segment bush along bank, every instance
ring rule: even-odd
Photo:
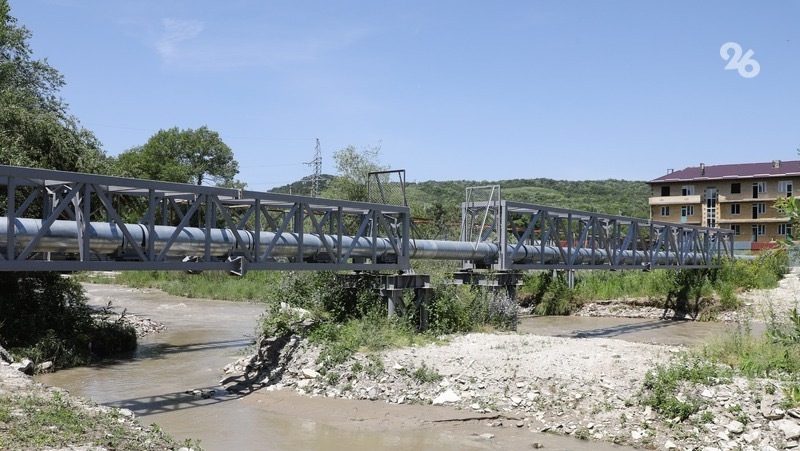
[[[738,309],[741,305],[740,295],[748,290],[774,288],[788,270],[788,257],[785,248],[761,253],[755,260],[722,260],[718,268],[698,270],[609,271],[577,271],[575,289],[569,289],[563,274],[552,275],[549,271],[527,274],[519,291],[520,303],[531,306],[534,313],[542,315],[564,315],[575,313],[591,316],[607,315],[616,316],[641,316],[644,312],[638,310],[652,310],[645,316],[664,316],[667,312],[675,318],[714,319],[724,312]]]
[[[93,360],[134,350],[136,346],[136,330],[124,321],[108,321],[93,316],[92,311],[88,306],[81,286],[75,281],[55,273],[1,273],[0,278],[0,344],[19,360],[27,358],[37,367],[51,370],[85,364]]]
[[[257,354],[244,358],[227,368],[227,374],[243,374],[241,378],[230,377],[228,381],[255,383],[275,377],[272,373],[281,374],[283,365],[275,362],[285,362],[300,341],[307,342],[320,352],[318,357],[322,372],[341,364],[360,352],[373,353],[392,348],[422,345],[441,341],[446,334],[482,330],[511,330],[517,326],[517,303],[503,295],[497,295],[490,291],[469,286],[449,285],[436,288],[427,306],[428,328],[419,332],[417,312],[410,311],[404,316],[388,317],[386,304],[379,296],[378,279],[367,273],[343,283],[335,273],[314,273],[285,273],[267,301],[268,306],[262,322],[261,338]]]

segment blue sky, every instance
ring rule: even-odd
[[[231,146],[241,167],[240,178],[256,190],[284,184],[308,174],[316,137],[323,143],[323,172],[334,172],[331,153],[350,144],[360,147],[380,145],[383,164],[407,170],[408,180],[533,178],[586,179],[619,178],[643,181],[689,165],[797,159],[800,128],[800,2],[592,1],[508,2],[430,1],[345,2],[189,1],[11,0],[12,14],[33,31],[34,56],[47,58],[67,79],[63,95],[83,124],[94,131],[111,155],[140,144],[160,128],[210,126]],[[736,42],[761,65],[758,75],[748,79],[726,68],[719,49],[725,42]]]

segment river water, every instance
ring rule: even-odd
[[[472,413],[448,408],[389,404],[376,402],[304,397],[287,390],[272,392],[260,391],[244,396],[229,395],[219,391],[208,400],[194,394],[192,390],[215,390],[222,375],[221,368],[242,355],[251,344],[263,307],[255,304],[186,299],[167,295],[161,292],[136,290],[118,286],[86,284],[91,304],[104,305],[108,302],[133,314],[150,317],[167,325],[167,331],[143,338],[133,357],[39,376],[38,381],[70,390],[72,394],[89,398],[99,403],[132,410],[143,423],[155,423],[175,438],[200,438],[202,448],[210,450],[285,450],[308,449],[322,450],[427,449],[527,449],[536,441],[549,450],[588,450],[599,451],[623,448],[603,443],[586,442],[566,437],[513,428],[487,428],[484,422],[434,422],[443,419],[461,418]],[[727,327],[719,324],[612,318],[540,317],[522,319],[520,332],[561,336],[614,338],[670,344],[688,344],[703,341]],[[479,433],[496,434],[492,440],[480,439]]]

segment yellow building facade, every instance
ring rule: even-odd
[[[792,233],[788,218],[780,214],[773,206],[777,198],[796,196],[795,187],[800,188],[800,161],[776,161],[771,162],[725,165],[702,165],[671,172],[649,182],[651,193],[649,200],[651,220],[733,229],[734,233],[734,248],[741,250],[757,250],[762,249]]]

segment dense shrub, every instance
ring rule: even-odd
[[[136,345],[135,331],[131,327],[118,323],[99,323],[91,317],[82,289],[78,283],[51,272],[37,273],[0,273],[0,343],[14,354],[30,358],[36,362],[51,360],[58,368],[87,363],[92,359],[134,349]]]
[[[446,285],[436,288],[428,305],[428,329],[437,334],[444,334],[473,331],[480,327],[487,326],[507,330],[515,329],[517,324],[517,306],[515,301],[503,293],[486,288],[461,285]]]

